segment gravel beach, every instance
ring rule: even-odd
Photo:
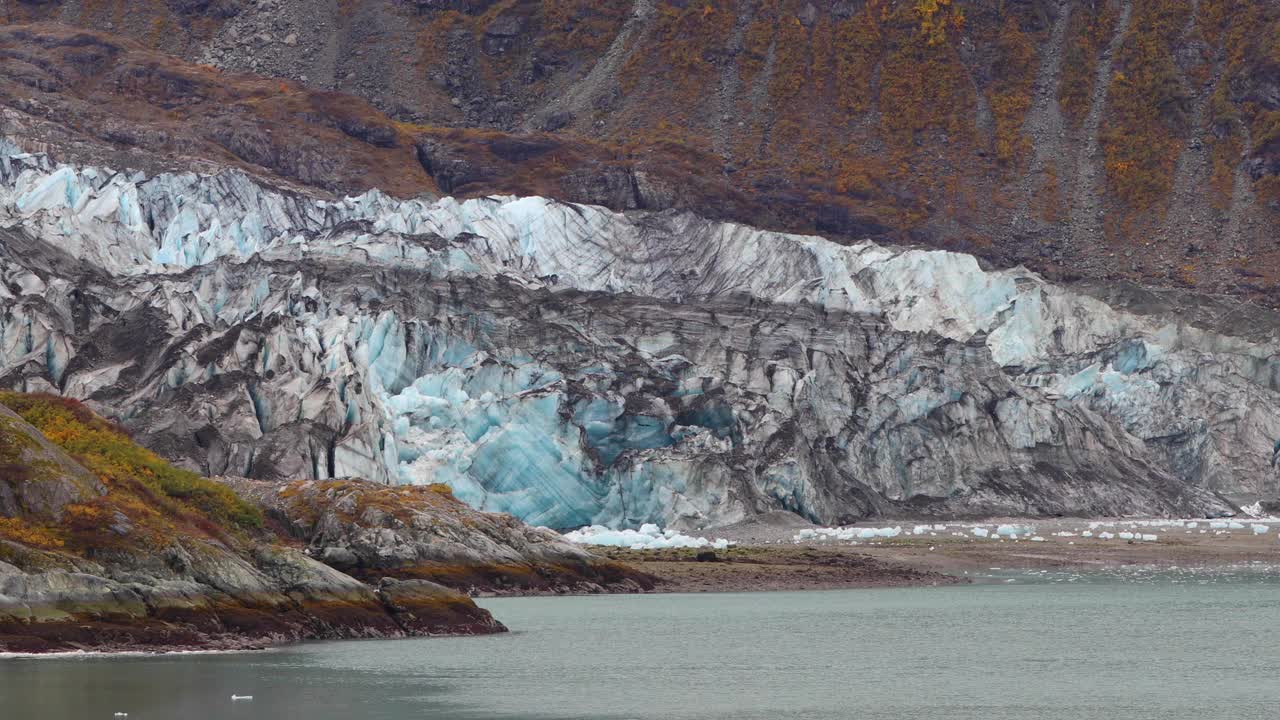
[[[853,525],[855,538],[861,529],[899,529],[897,536],[846,540],[785,516],[766,516],[754,521],[702,533],[709,538],[724,538],[736,543],[726,550],[675,549],[640,551],[618,548],[593,549],[659,578],[659,592],[736,592],[942,585],[976,581],[996,570],[1007,572],[1051,570],[1098,571],[1125,568],[1222,570],[1243,567],[1280,577],[1280,519],[1248,520],[1073,519],[1033,520],[1007,518],[948,523],[888,522]],[[996,534],[1001,527],[1023,530],[1014,538]],[[986,538],[975,535],[975,527],[987,532]]]

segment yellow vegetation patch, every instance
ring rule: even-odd
[[[1021,30],[1017,17],[1010,13],[1006,18],[996,41],[997,59],[992,71],[994,79],[990,94],[990,102],[996,125],[996,157],[999,162],[1009,164],[1024,156],[1031,144],[1020,130],[1031,104],[1031,93],[1035,78],[1036,54],[1030,36]]]
[[[1040,202],[1039,209],[1041,218],[1047,222],[1057,222],[1065,217],[1065,205],[1055,165],[1051,162],[1046,166],[1043,185],[1040,192]]]
[[[835,87],[839,104],[844,112],[859,113],[869,110],[872,100],[872,80],[878,65],[883,42],[881,20],[883,9],[883,0],[870,0],[861,11],[851,17],[837,22],[835,30]]]
[[[1108,187],[1131,211],[1148,211],[1165,199],[1172,187],[1174,169],[1188,129],[1190,101],[1175,61],[1175,43],[1189,19],[1189,5],[1179,0],[1146,0],[1135,3],[1128,33],[1121,48],[1108,97],[1108,113],[1101,140],[1104,151]]]
[[[65,542],[60,533],[54,529],[40,525],[34,525],[19,518],[12,518],[0,517],[0,539],[11,541],[34,547],[45,549],[56,549],[64,546]]]
[[[1100,55],[1113,35],[1119,12],[1109,3],[1078,3],[1072,7],[1068,25],[1066,46],[1063,55],[1058,90],[1058,100],[1063,114],[1071,125],[1077,127],[1083,122],[1089,111]]]
[[[728,3],[691,3],[682,8],[666,2],[657,4],[647,42],[630,55],[620,71],[619,81],[624,91],[637,92],[643,97],[653,98],[658,116],[672,121],[667,125],[654,124],[646,135],[652,141],[672,141],[693,146],[706,146],[706,141],[700,134],[688,132],[686,118],[692,110],[709,100],[707,89],[717,86],[718,71],[713,61],[714,53],[723,49],[734,21],[734,14]]]
[[[918,133],[931,129],[944,131],[960,140],[967,140],[972,130],[974,98],[968,75],[954,47],[948,43],[935,42],[933,36],[919,33],[898,14],[888,25],[887,50],[881,74],[880,106],[882,113],[881,125],[885,138],[903,147],[913,145]]]
[[[236,496],[229,488],[192,472],[174,467],[132,441],[122,429],[97,416],[76,401],[51,395],[0,392],[0,403],[6,405],[103,481],[109,490],[107,495],[91,502],[66,506],[65,530],[83,542],[106,540],[109,522],[118,514],[125,516],[142,531],[164,535],[181,526],[185,531],[219,538],[228,530],[256,528],[262,525],[260,510]]]
[[[577,52],[587,55],[596,55],[608,47],[625,21],[629,8],[626,3],[598,2],[594,0],[542,0],[541,6],[544,35],[542,40],[548,48],[565,52]]]

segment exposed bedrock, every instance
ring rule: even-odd
[[[984,271],[970,255],[859,244],[848,247],[675,213],[618,213],[534,197],[400,202],[377,192],[327,203],[262,187],[242,174],[134,176],[98,169],[52,166],[41,156],[17,155],[0,161],[0,384],[72,395],[130,427],[144,444],[201,473],[279,479],[359,476],[390,483],[446,483],[467,503],[552,527],[653,522],[687,529],[732,522],[762,511],[786,509],[825,524],[884,514],[1223,513],[1232,508],[1220,495],[1273,496],[1278,486],[1272,458],[1280,433],[1280,368],[1275,317],[1221,313],[1211,299],[1059,287],[1023,270]]]
[[[389,486],[365,480],[271,482],[238,478],[222,478],[239,495],[257,504],[286,536],[307,543],[306,552],[326,564],[369,582],[426,580],[473,594],[639,592],[654,587],[653,578],[624,565],[598,557],[547,529],[531,527],[506,514],[477,512],[453,497],[445,486]]]
[[[298,640],[503,632],[506,628],[464,594],[423,578],[372,578],[368,585],[251,526],[227,523],[160,490],[150,490],[135,476],[105,481],[74,458],[5,405],[0,405],[0,652],[38,652],[80,650],[234,649]],[[60,442],[77,442],[97,471],[145,467],[129,463],[147,459],[116,446],[113,465],[104,462],[103,447],[84,438],[109,433],[97,419],[80,417],[47,396],[30,396],[23,411],[44,418]],[[482,546],[503,560],[520,553],[504,544],[502,535],[490,532]],[[449,514],[454,523],[494,523],[484,514],[460,507]],[[459,542],[477,543],[481,536],[459,532]],[[527,529],[507,517],[512,537]],[[26,397],[6,393],[5,404]],[[48,420],[62,410],[61,420]]]

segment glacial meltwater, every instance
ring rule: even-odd
[[[662,719],[1057,720],[1088,718],[1135,720],[1272,717],[1280,702],[1280,583],[1264,575],[1243,580],[1154,578],[1149,582],[1026,582],[935,588],[713,595],[669,595],[493,599],[481,601],[513,630],[501,636],[308,644],[258,653],[169,656],[0,660],[0,716],[7,720],[107,719],[126,712],[129,720],[267,719],[344,720],[572,718]]]

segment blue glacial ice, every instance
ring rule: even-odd
[[[40,155],[0,156],[0,225],[102,273],[86,328],[76,329],[77,281],[0,255],[0,367],[11,386],[88,397],[206,473],[367,477],[386,482],[447,483],[468,503],[544,525],[696,529],[780,508],[822,523],[839,523],[922,502],[940,512],[1222,512],[1211,490],[1261,495],[1277,483],[1274,454],[1280,435],[1280,342],[1217,332],[1171,313],[1128,311],[1019,269],[986,271],[969,255],[774,233],[679,213],[627,215],[540,198],[396,199],[378,191],[324,201],[266,188],[242,173],[143,175],[54,164]],[[136,353],[107,351],[113,322],[135,316],[157,331]]]

